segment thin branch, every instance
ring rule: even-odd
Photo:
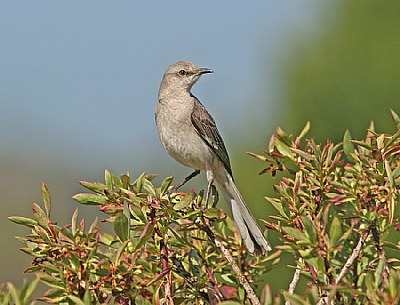
[[[319,301],[317,304],[318,305],[333,305],[335,304],[333,300],[332,299],[330,303],[329,304],[329,300],[328,296],[323,296]]]
[[[168,272],[165,276],[164,281],[164,291],[165,295],[164,302],[163,304],[168,305],[170,304],[171,296],[171,280],[170,273],[172,272]],[[162,266],[163,270],[169,269],[168,268],[168,252],[169,252],[167,247],[163,240],[160,241],[161,253]]]
[[[242,272],[232,256],[229,250],[225,247],[221,241],[216,238],[212,231],[211,231],[209,226],[203,226],[202,228],[207,234],[211,241],[213,241],[215,244],[221,251],[225,257],[232,267],[233,272],[235,273],[244,289],[246,291],[247,297],[250,301],[252,305],[261,305],[260,301],[254,291],[251,287],[250,284],[245,276]]]
[[[339,283],[344,277],[353,265],[355,260],[359,257],[360,252],[370,232],[370,228],[367,229],[367,230],[362,233],[358,242],[351,255],[346,262],[339,275],[336,279],[335,281],[335,285],[338,285]],[[334,300],[332,299],[329,304],[329,298],[325,291],[317,304],[318,305],[322,305],[335,304]]]
[[[214,290],[215,290],[216,294],[220,299],[221,300],[225,299],[224,298],[221,291],[220,290],[213,272],[206,263],[207,262],[203,261],[208,277],[212,285]]]
[[[162,266],[163,271],[169,269],[168,264],[169,251],[167,246],[164,240],[165,238],[158,227],[157,221],[155,217],[156,213],[156,212],[154,208],[152,208],[149,215],[152,221],[155,226],[155,230],[158,235],[162,238],[160,241],[161,258]],[[163,286],[164,284],[164,295],[165,295],[163,304],[168,305],[173,304],[173,301],[171,297],[171,286],[172,278],[170,277],[171,271],[165,275]]]
[[[324,295],[324,297],[323,295],[317,304],[318,305],[327,305],[328,303],[328,299],[327,295]]]
[[[336,279],[335,281],[335,285],[338,285],[339,283],[344,277],[350,269],[354,262],[358,257],[362,247],[364,244],[369,234],[370,230],[369,228],[368,230],[364,231],[361,235],[357,245],[353,250],[352,254],[351,255],[346,262],[339,275]]]
[[[298,264],[295,271],[293,278],[289,286],[288,293],[291,295],[293,295],[298,282],[300,278],[301,269],[300,268],[299,264]],[[291,305],[291,303],[289,299],[287,301],[286,299],[285,305]],[[300,263],[302,263],[304,258],[300,257],[299,260]]]
[[[371,226],[372,235],[374,239],[376,247],[378,251],[378,256],[379,260],[377,270],[378,274],[377,277],[380,281],[382,283],[386,285],[388,284],[389,272],[386,265],[386,254],[380,243],[380,237],[375,224],[374,222]]]
[[[318,305],[334,305],[336,304],[335,301],[334,297],[333,297],[335,294],[334,290],[332,290],[329,295],[328,295],[326,291],[324,291],[321,298],[317,304]]]

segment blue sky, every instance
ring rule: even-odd
[[[291,51],[285,49],[291,38],[306,31],[315,24],[319,6],[313,1],[254,1],[250,6],[247,2],[211,1],[44,1],[1,1],[0,6],[0,104],[1,108],[0,119],[0,157],[29,149],[31,155],[44,156],[69,164],[73,162],[102,166],[116,146],[124,146],[125,156],[121,151],[121,158],[129,157],[137,163],[148,162],[142,152],[160,149],[154,126],[153,114],[160,80],[165,69],[170,63],[183,59],[214,69],[216,73],[203,78],[193,90],[211,112],[219,124],[222,134],[232,139],[249,136],[245,127],[235,131],[238,116],[245,120],[260,116],[260,104],[268,117],[279,94],[275,61]],[[266,93],[260,101],[259,92]]]

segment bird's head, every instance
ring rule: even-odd
[[[204,68],[200,68],[190,62],[184,61],[179,61],[170,65],[167,69],[164,75],[163,80],[168,86],[177,89],[190,90],[192,87],[198,80],[202,74],[213,73],[212,69]]]

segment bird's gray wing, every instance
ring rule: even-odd
[[[225,168],[232,177],[232,172],[229,157],[222,138],[219,133],[216,124],[214,120],[203,105],[193,96],[194,100],[195,98],[194,107],[191,116],[191,120],[192,124],[200,136],[205,142],[213,151],[222,162]]]

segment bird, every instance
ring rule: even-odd
[[[201,102],[191,92],[193,85],[205,74],[214,73],[210,68],[200,68],[188,61],[179,61],[168,66],[162,78],[158,94],[158,102],[156,107],[155,118],[157,128],[162,145],[173,159],[185,166],[196,170],[178,186],[182,185],[201,172],[205,170],[208,183],[206,201],[207,202],[214,180],[218,184],[227,202],[244,243],[250,254],[255,255],[267,255],[271,247],[250,211],[246,203],[234,182],[229,156],[222,138],[217,128],[216,122]]]

